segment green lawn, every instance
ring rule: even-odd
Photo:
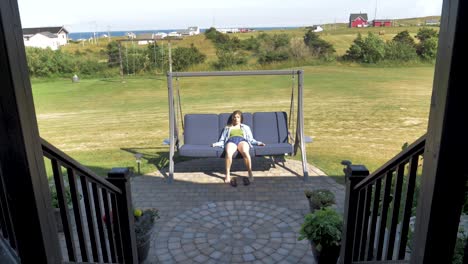
[[[314,142],[307,145],[308,161],[331,175],[342,176],[341,160],[346,159],[367,165],[369,169],[375,170],[399,152],[404,142],[412,142],[426,132],[434,67],[426,66],[401,68],[349,66],[305,66],[305,99],[305,134],[314,137]],[[167,146],[162,145],[163,139],[168,138],[168,112],[166,79],[162,77],[137,77],[123,82],[118,79],[92,79],[73,84],[70,80],[32,81],[36,110],[41,136],[96,172],[104,176],[111,167],[135,166],[134,152],[144,153],[142,172],[150,172],[167,163]],[[245,112],[268,111],[289,111],[291,84],[291,78],[287,76],[270,77],[213,77],[180,79],[180,83],[184,113],[212,113],[231,112],[237,108]]]

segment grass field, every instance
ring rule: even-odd
[[[305,134],[314,137],[314,142],[307,145],[308,161],[331,175],[342,176],[341,160],[346,159],[363,164],[373,171],[398,153],[405,142],[412,142],[426,132],[434,67],[430,66],[410,67],[405,68],[348,66],[305,66],[305,99]],[[150,172],[167,164],[167,146],[162,145],[163,139],[168,138],[168,111],[166,78],[160,77],[138,77],[127,79],[122,83],[120,79],[92,79],[73,84],[68,80],[32,80],[34,99],[41,136],[102,176],[112,167],[136,166],[133,152],[144,153],[142,172]],[[289,111],[291,84],[291,78],[287,76],[274,77],[213,77],[180,79],[180,83],[184,113],[212,113],[231,112],[238,108],[245,112],[268,111]]]

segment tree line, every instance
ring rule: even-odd
[[[292,37],[286,33],[278,34],[271,34],[261,33],[255,36],[242,40],[237,37],[222,33],[211,27],[204,34],[205,38],[212,42],[216,49],[216,60],[208,66],[216,70],[227,69],[234,69],[251,64],[256,64],[260,66],[289,61],[300,63],[306,63],[312,61],[332,61],[337,60],[361,63],[378,63],[384,61],[434,61],[437,50],[438,32],[430,28],[421,28],[416,35],[417,43],[407,30],[398,33],[392,40],[386,42],[377,35],[372,33],[363,36],[359,33],[343,56],[337,56],[334,46],[322,38],[309,27],[303,37]],[[78,51],[74,53],[27,47],[26,52],[30,75],[36,77],[67,76],[74,74],[109,77],[118,75],[121,67],[124,74],[141,74],[147,72],[156,72],[163,73],[169,70],[169,52],[168,47],[152,43],[143,47],[126,43],[119,46],[118,42],[112,40],[101,53],[108,60],[103,60],[95,56]],[[207,57],[193,44],[189,47],[178,47],[172,50],[172,66],[174,71],[181,71],[186,70],[193,66],[205,63]]]

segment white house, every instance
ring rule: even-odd
[[[154,34],[155,39],[163,39],[167,37],[169,35],[166,33],[162,32],[158,32]]]
[[[185,30],[181,30],[176,33],[178,33],[182,36],[191,36],[200,34],[200,30],[198,26],[191,26],[193,27],[189,27]]]
[[[216,28],[217,31],[223,33],[238,33],[240,32],[239,28]]]
[[[196,35],[200,34],[200,30],[198,26],[193,26],[188,28],[189,34],[189,35],[193,36],[191,35]]]
[[[23,28],[23,38],[25,46],[30,47],[46,48],[50,48],[53,50],[57,50],[60,46],[68,44],[68,36],[69,32],[63,27],[45,27],[41,28]]]
[[[183,35],[181,33],[177,32],[173,31],[175,32],[171,32],[167,35],[170,37],[180,37]]]
[[[139,45],[147,45],[151,43],[154,43],[155,35],[154,33],[146,33],[148,34],[143,34],[137,35],[136,39],[138,44]]]
[[[313,26],[313,27],[312,31],[315,32],[322,32],[324,30],[321,26],[317,25],[318,26]]]

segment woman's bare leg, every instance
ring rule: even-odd
[[[244,162],[247,168],[249,177],[250,180],[253,181],[253,176],[251,166],[251,159],[249,151],[250,147],[248,143],[244,141],[242,142],[240,142],[238,146],[238,150],[242,155],[244,159]]]
[[[237,149],[237,146],[233,143],[230,142],[226,144],[225,149],[225,170],[226,172],[225,181],[229,182],[231,178],[230,177],[230,170],[232,162],[232,159],[233,155]]]

